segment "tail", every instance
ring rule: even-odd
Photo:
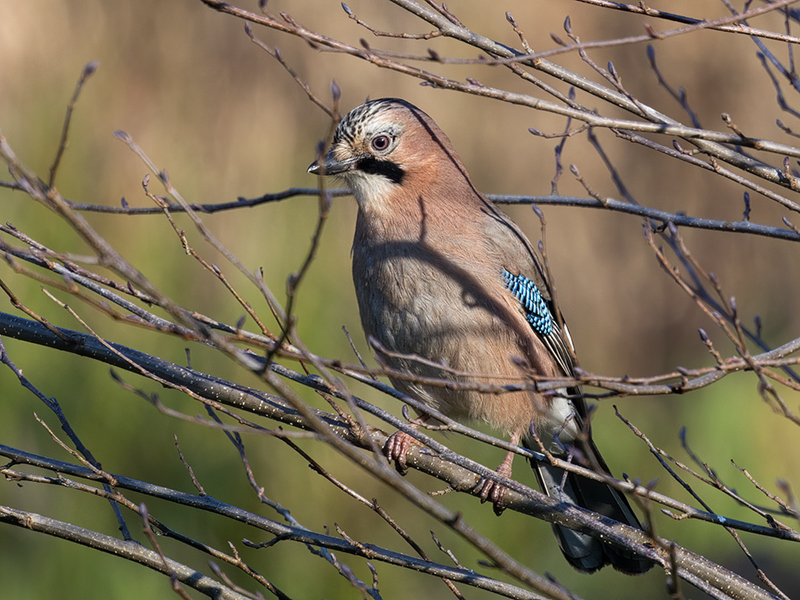
[[[532,459],[531,463],[540,486],[550,497],[559,501],[569,502],[633,527],[643,529],[624,495],[609,485],[577,475]],[[634,553],[603,542],[598,538],[558,525],[552,526],[562,552],[569,563],[580,572],[591,573],[610,563],[618,571],[632,575],[640,574],[649,570],[653,565],[651,561]],[[605,464],[599,456],[594,444],[590,442],[591,448],[600,465],[605,469]]]

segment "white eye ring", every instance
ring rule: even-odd
[[[371,141],[371,148],[377,152],[385,152],[391,145],[391,139],[388,135],[382,134],[374,137]]]

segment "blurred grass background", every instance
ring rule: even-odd
[[[20,158],[45,177],[55,154],[65,109],[83,65],[96,59],[101,64],[79,101],[56,187],[71,201],[148,206],[140,186],[147,167],[111,133],[128,131],[190,202],[215,203],[317,183],[305,170],[330,122],[275,61],[249,41],[239,20],[210,11],[198,0],[114,2],[26,0],[0,3],[0,128]],[[709,321],[657,266],[637,218],[583,209],[546,207],[549,260],[583,368],[600,374],[641,376],[712,363],[696,332],[704,326],[725,356],[733,351]],[[730,485],[758,504],[762,498],[730,463],[731,458],[774,492],[778,476],[799,489],[800,441],[796,427],[770,410],[758,396],[755,377],[738,374],[709,389],[682,396],[622,399],[599,403],[594,435],[612,469],[646,481],[659,477],[658,491],[692,502],[614,415],[612,402],[659,446],[688,463],[677,436],[683,426],[693,449]],[[234,451],[220,433],[167,418],[113,384],[104,365],[4,339],[11,358],[45,394],[58,398],[78,434],[108,470],[188,491],[193,488],[175,452],[173,435],[210,495],[277,519],[256,503]],[[331,78],[340,84],[344,111],[369,97],[402,96],[427,111],[451,137],[478,188],[488,193],[548,194],[554,171],[553,142],[529,135],[529,126],[550,133],[563,131],[564,121],[551,115],[428,87],[348,57],[317,53],[302,41],[255,28],[257,36],[275,47],[320,96],[327,97]],[[775,108],[775,93],[748,37],[702,32],[657,43],[658,64],[673,85],[683,87],[704,126],[723,130],[720,113],[727,112],[748,135],[785,141],[773,123],[777,117],[798,128]],[[126,562],[12,527],[0,528],[0,578],[7,598],[172,597],[166,578]],[[735,296],[745,323],[760,315],[766,338],[774,347],[798,336],[798,256],[794,245],[754,237],[686,230],[684,236],[697,259],[718,276],[727,295]],[[336,199],[318,257],[300,291],[297,313],[300,335],[314,353],[354,361],[341,327],[345,326],[366,356],[349,271],[349,252],[355,216],[353,200]],[[164,218],[90,215],[86,217],[123,255],[180,304],[233,324],[243,313],[222,287],[185,254]],[[338,524],[352,537],[406,551],[384,524],[315,476],[298,456],[274,440],[249,437],[249,459],[267,493],[311,529]],[[205,216],[205,224],[250,268],[264,267],[266,283],[282,298],[286,278],[302,264],[316,219],[316,198],[298,198],[254,208]],[[690,169],[599,131],[597,135],[634,196],[644,205],[713,218],[739,220],[743,210],[742,189],[714,175]],[[546,525],[508,512],[499,519],[471,498],[452,495],[441,500],[540,573],[549,572],[585,598],[666,598],[662,572],[633,579],[608,571],[590,577],[577,575],[563,561]],[[552,47],[551,32],[561,35],[566,14],[584,41],[640,34],[642,19],[565,0],[484,4],[451,0],[448,7],[476,32],[517,46],[503,13],[511,11],[536,49]],[[246,561],[294,598],[356,598],[350,585],[295,544],[280,544],[264,551],[242,550]],[[41,513],[114,535],[117,526],[107,505],[64,490],[0,482],[0,503]],[[406,523],[419,541],[431,530],[470,568],[480,556],[441,526],[312,441],[301,445],[333,472]],[[306,26],[356,45],[361,36],[382,47],[463,56],[464,49],[446,40],[415,42],[376,39],[345,16],[338,1],[270,1],[271,11],[285,10]],[[0,371],[0,442],[70,461],[33,418],[34,412],[55,426],[48,412],[4,369]],[[55,250],[85,253],[87,247],[52,214],[20,194],[0,189],[0,217]],[[717,527],[656,517],[658,532],[752,579],[755,575],[733,540]],[[644,102],[688,122],[649,70],[644,44],[592,52],[598,65],[611,59],[628,89]],[[183,342],[115,323],[60,294],[104,337],[185,365]],[[148,499],[149,511],[170,525],[222,549],[254,534],[226,521],[174,509]],[[762,567],[789,594],[798,594],[796,545],[742,535]],[[0,274],[25,304],[60,326],[82,328],[42,293],[39,284],[15,274],[3,263]],[[349,7],[379,30],[422,32],[430,29],[389,3],[352,0]],[[581,137],[567,141],[563,164],[575,164],[599,194],[618,196],[601,162]],[[378,564],[381,587],[412,597],[447,597],[442,583]],[[260,296],[197,235],[188,219],[177,217],[201,255],[219,265],[262,315],[269,314]],[[500,67],[450,66],[439,71],[518,91],[535,93]],[[193,367],[251,385],[257,382],[217,354],[193,345]],[[672,0],[660,8],[701,18],[725,16],[721,5]],[[186,398],[127,375],[127,379],[191,415],[202,410]],[[778,226],[784,211],[754,196],[752,220]],[[471,442],[449,437],[454,449],[494,465],[501,456]],[[753,520],[729,500],[696,486],[719,514]],[[528,207],[508,210],[533,240],[539,237],[539,221]],[[205,558],[162,540],[172,556],[206,572]],[[354,384],[354,391],[398,413],[400,406]],[[586,195],[567,172],[558,186],[562,194]],[[364,581],[371,578],[364,561],[340,555]],[[556,62],[592,76],[576,57],[564,55]],[[295,567],[310,560],[315,571],[301,579]],[[528,484],[534,481],[520,460],[515,475]],[[412,472],[409,478],[426,488],[436,485]],[[780,31],[779,19],[753,24]],[[786,400],[797,411],[798,394],[786,393]],[[487,596],[465,589],[471,599]]]

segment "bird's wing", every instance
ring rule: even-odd
[[[502,276],[506,288],[518,302],[532,330],[539,338],[554,358],[565,375],[574,375],[574,362],[571,341],[565,325],[563,331],[556,316],[557,310],[553,303],[552,295],[536,253],[525,236],[511,220],[488,201],[485,201],[485,232],[493,247],[492,252],[498,265],[498,276]]]
[[[534,332],[542,341],[547,349],[554,358],[565,375],[570,375],[574,374],[572,354],[562,334],[561,329],[553,314],[552,302],[546,301],[539,288],[533,280],[521,273],[516,273],[509,271],[509,267],[504,266],[502,273],[505,286],[518,301],[524,313],[526,319]]]

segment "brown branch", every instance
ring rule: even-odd
[[[604,8],[648,16],[692,25],[699,24],[704,24],[706,28],[728,33],[740,34],[791,43],[800,43],[800,38],[784,34],[779,34],[771,31],[749,27],[733,20],[728,22],[733,24],[721,23],[717,21],[707,21],[658,10],[648,6],[643,2],[637,5],[625,4],[617,1],[601,0],[576,0],[583,3]],[[749,13],[750,17],[757,15]],[[741,15],[742,18],[747,18]]]
[[[55,183],[55,178],[63,156],[68,144],[68,134],[73,112],[77,104],[78,99],[85,83],[92,76],[99,66],[99,62],[89,62],[83,69],[75,88],[73,95],[68,104],[58,148],[56,155],[49,171],[48,187],[53,187]]]
[[[183,583],[210,597],[228,600],[250,600],[245,596],[240,594],[187,566],[167,558],[163,558],[156,552],[148,549],[136,542],[121,540],[90,530],[31,512],[0,506],[0,522],[60,538],[137,563],[167,575],[175,574],[176,578]]]
[[[286,525],[220,501],[209,496],[194,495],[119,475],[114,475],[119,488],[137,492],[153,498],[164,500],[180,505],[213,513],[271,534],[278,540],[289,540],[359,556],[365,555],[372,560],[380,560],[387,563],[412,568],[416,571],[450,579],[514,598],[531,597],[530,592],[479,574],[474,571],[433,563],[408,555],[382,549],[376,546],[361,546],[333,536],[313,532],[304,527]],[[26,464],[84,479],[95,480],[98,476],[85,468],[24,452],[0,444],[0,455],[8,457],[17,464]],[[556,593],[551,598],[579,599],[572,594]],[[0,507],[0,523],[5,519],[4,507]],[[550,590],[560,590],[560,586],[550,583]],[[148,550],[153,558],[157,557],[156,553]],[[533,599],[542,599],[540,595],[534,595]]]

